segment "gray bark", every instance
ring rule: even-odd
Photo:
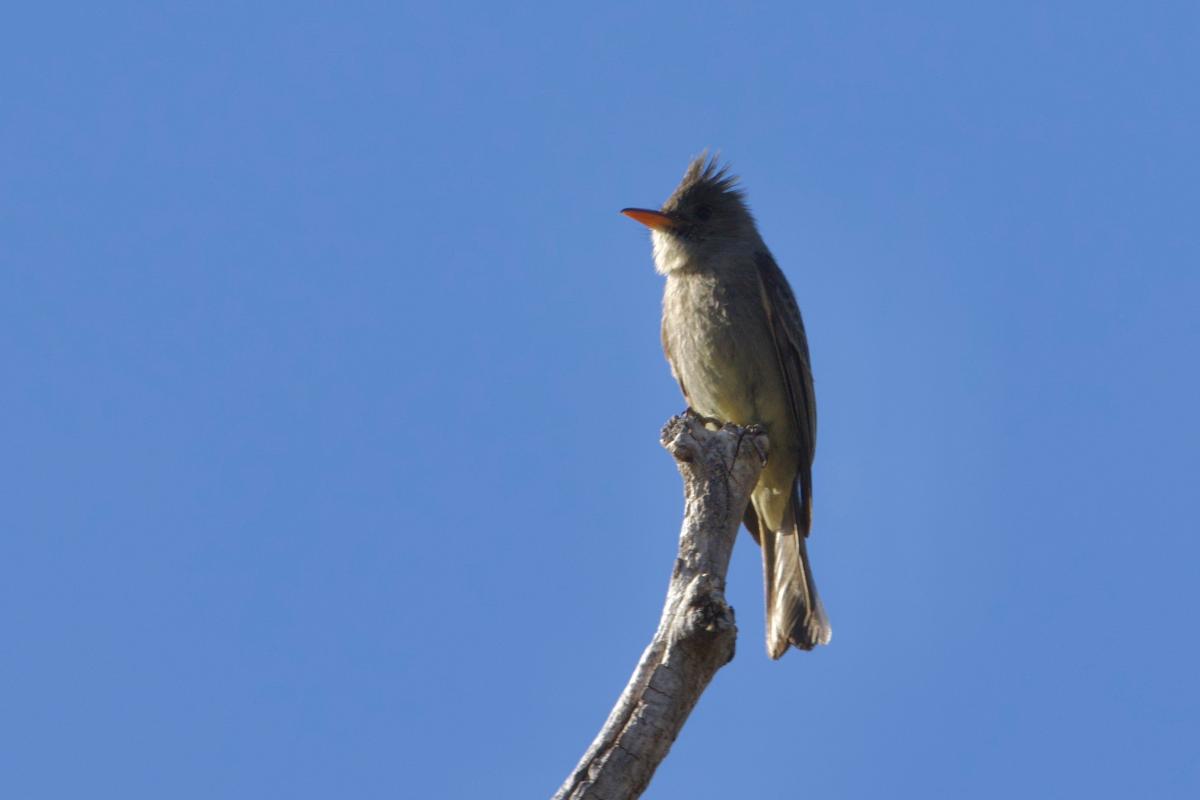
[[[678,553],[658,629],[597,738],[553,798],[557,800],[623,800],[640,797],[714,674],[734,657],[736,632],[733,609],[726,603],[723,592],[731,553],[748,499],[765,462],[768,438],[759,430],[727,425],[719,430],[709,430],[697,417],[688,415],[673,417],[662,430],[661,443],[675,458],[684,481],[685,509]]]

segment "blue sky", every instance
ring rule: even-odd
[[[616,212],[663,201],[694,153],[718,147],[742,176],[762,232],[795,288],[808,325],[820,414],[812,559],[836,633],[831,647],[772,663],[764,656],[758,552],[743,534],[727,590],[740,624],[739,654],[708,689],[647,797],[1184,797],[1200,792],[1200,646],[1195,643],[1200,322],[1199,14],[1193,4],[746,4],[312,4],[283,4],[11,9],[0,37],[0,281],[4,503],[0,507],[0,790],[9,798],[544,797],[556,789],[599,727],[654,628],[672,561],[681,508],[680,478],[657,442],[658,426],[684,406],[658,347],[659,296],[645,231]]]

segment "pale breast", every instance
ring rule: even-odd
[[[739,424],[766,423],[756,401],[765,381],[777,380],[777,368],[771,361],[763,362],[763,345],[769,342],[765,323],[759,320],[762,304],[750,292],[751,287],[703,273],[672,273],[667,279],[664,295],[664,340],[678,378],[685,388],[692,407],[699,413]]]

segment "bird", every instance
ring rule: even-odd
[[[767,654],[773,659],[781,658],[791,645],[806,651],[830,642],[832,629],[816,589],[806,543],[812,524],[812,468],[815,450],[817,415],[805,326],[792,288],[758,231],[738,178],[716,157],[703,152],[690,163],[680,183],[659,210],[626,207],[621,213],[650,228],[655,270],[665,278],[661,335],[664,353],[691,412],[703,418],[743,426],[759,425],[769,437],[769,455],[744,513],[743,523],[761,548],[764,572]]]

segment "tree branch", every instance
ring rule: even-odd
[[[580,762],[555,795],[554,800],[625,800],[640,797],[714,674],[734,657],[736,634],[734,614],[724,599],[725,578],[735,538],[747,503],[767,456],[767,437],[759,430],[728,425],[711,431],[694,415],[673,417],[662,430],[661,443],[674,456],[684,480],[685,507],[679,549],[658,629],[604,726]]]

